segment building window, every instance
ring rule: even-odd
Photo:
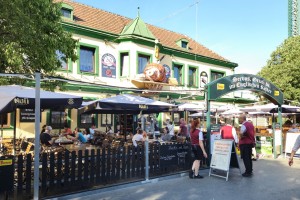
[[[223,72],[219,72],[211,71],[211,81],[213,81],[223,77],[224,75],[224,73]]]
[[[197,87],[197,81],[196,83],[197,77],[197,73],[196,75],[197,71],[196,68],[189,68],[189,75],[188,86],[193,87]]]
[[[95,72],[95,48],[91,48],[82,46],[80,46],[80,72],[84,72],[93,73]]]
[[[60,61],[61,65],[61,69],[64,70],[68,70],[68,66],[67,62],[65,62],[63,58],[65,57],[65,53],[64,55],[61,51],[57,50],[56,53],[57,59]]]
[[[78,117],[80,118],[79,125],[77,125],[81,128],[87,128],[91,127],[94,123],[95,125],[94,121],[95,123],[95,115],[93,114],[82,114]]]
[[[187,49],[188,43],[187,41],[181,41],[181,47]]]
[[[51,111],[50,116],[50,125],[51,125],[53,129],[60,129],[64,128],[65,125],[67,125],[67,121],[68,115],[65,111]]]
[[[150,61],[150,56],[145,55],[141,54],[138,54],[138,74],[139,74],[143,73],[146,66]]]
[[[4,113],[0,115],[0,127],[5,128],[10,128],[11,120],[10,121],[11,114],[9,113]]]
[[[72,11],[68,9],[64,8],[62,8],[61,11],[62,16],[67,18],[71,18],[72,16]]]
[[[176,44],[180,47],[186,49],[188,49],[188,45],[189,41],[187,39],[183,38],[178,40],[177,39]]]
[[[120,56],[120,76],[128,76],[129,74],[129,53],[121,53]]]
[[[178,85],[183,85],[183,77],[182,73],[183,67],[182,65],[174,64],[173,68],[174,74],[174,78],[176,78],[178,82]]]
[[[65,3],[62,3],[61,6],[61,11],[60,9],[62,17],[65,18],[73,20],[73,9],[74,11],[73,7]]]

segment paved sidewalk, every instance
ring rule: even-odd
[[[202,170],[200,174],[204,175],[204,179],[189,179],[187,173],[166,178],[157,179],[153,180],[149,183],[137,183],[97,190],[56,198],[52,200],[63,200],[67,199],[78,200],[82,199],[87,200],[183,200],[240,200],[300,200],[300,159],[294,158],[294,165],[291,167],[288,166],[288,158],[282,158],[274,159],[268,158],[263,158],[253,162],[254,166],[254,175],[250,178],[240,176],[239,169],[231,169],[228,180],[214,176],[208,177],[208,170]],[[242,172],[244,172],[244,166],[241,160],[239,160]]]

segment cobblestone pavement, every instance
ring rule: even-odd
[[[280,158],[276,159],[268,158],[263,158],[253,162],[254,174],[251,178],[242,177],[238,169],[234,168],[230,169],[229,177],[228,181],[222,178],[212,176],[208,176],[209,170],[203,170],[199,173],[205,177],[202,179],[190,179],[186,173],[164,178],[151,180],[147,184],[142,182],[92,191],[65,196],[53,199],[54,200],[62,200],[66,199],[79,200],[143,200],[195,200],[257,200],[300,200],[300,160],[295,157],[293,167],[288,167],[288,158]],[[239,160],[242,172],[244,172],[244,166],[241,160]]]

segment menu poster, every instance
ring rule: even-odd
[[[215,140],[214,142],[214,146],[212,154],[211,164],[210,167],[215,169],[219,169],[224,171],[228,171],[229,170],[231,154],[232,152],[232,140]]]
[[[35,122],[35,110],[33,109],[20,109],[20,122]],[[40,120],[41,122],[41,119]]]
[[[190,160],[191,152],[190,144],[189,143],[186,143],[182,144],[164,144],[160,145],[159,156],[160,169],[163,171],[169,170],[171,168],[182,167],[188,165],[190,165],[189,160]]]

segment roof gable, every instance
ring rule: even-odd
[[[129,35],[135,35],[147,38],[154,39],[155,39],[154,35],[151,32],[147,27],[147,26],[139,16],[136,19],[131,22],[126,26],[125,27],[121,33],[122,36]]]

